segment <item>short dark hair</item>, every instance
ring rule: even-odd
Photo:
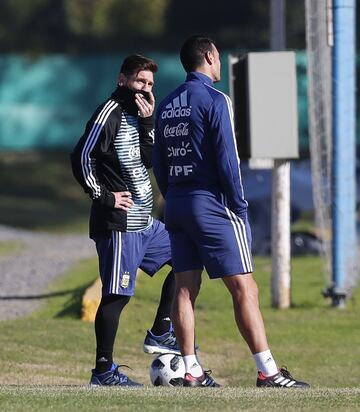
[[[211,38],[201,35],[194,35],[187,39],[183,44],[180,50],[180,59],[183,66],[186,72],[195,71],[198,67],[202,65],[206,52],[212,52],[215,45],[215,42]]]
[[[153,73],[157,72],[158,66],[154,60],[150,59],[138,54],[134,54],[126,57],[121,66],[120,72],[126,76],[132,75],[144,70],[146,71],[150,71]]]

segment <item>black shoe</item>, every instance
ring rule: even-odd
[[[170,331],[160,336],[156,336],[148,329],[144,342],[143,347],[144,353],[155,354],[163,354],[172,353],[177,355],[181,355],[180,347],[179,347],[173,330]],[[198,346],[195,344],[195,351],[198,351]]]
[[[113,386],[136,387],[142,387],[143,385],[137,382],[133,381],[127,376],[119,371],[119,365],[113,363],[113,364],[110,370],[101,374],[96,374],[94,369],[92,370],[92,374],[90,382],[90,386]],[[126,366],[125,364],[120,366]]]
[[[258,376],[256,384],[257,387],[265,387],[286,388],[298,388],[305,389],[310,387],[310,385],[304,382],[298,381],[292,377],[289,371],[285,368],[281,368],[278,374],[268,377],[264,376],[261,372],[258,372]]]
[[[175,335],[173,331],[171,331],[160,336],[156,336],[148,329],[144,342],[143,349],[145,353],[154,354],[162,354],[171,353],[181,355],[180,349],[177,343]]]
[[[190,373],[186,373],[184,378],[184,382],[183,386],[186,387],[220,387],[220,385],[215,382],[210,376],[211,372],[209,369],[208,371],[204,371],[203,375],[199,377],[193,377]]]

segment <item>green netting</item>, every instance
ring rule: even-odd
[[[97,55],[79,56],[53,55],[33,58],[29,57],[8,55],[0,57],[0,150],[16,150],[62,148],[72,148],[82,133],[85,123],[94,110],[109,94],[115,86],[119,68],[124,55]],[[184,80],[185,76],[177,55],[167,55],[155,53],[149,55],[159,63],[159,71],[156,75],[155,94],[158,101]],[[300,149],[307,148],[307,110],[306,87],[306,57],[304,53],[297,53],[298,75]],[[228,93],[228,71],[227,56],[224,52],[222,64],[222,80],[218,85],[219,89]]]

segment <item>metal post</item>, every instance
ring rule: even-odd
[[[272,277],[271,281],[272,305],[277,308],[289,308],[291,303],[291,298],[290,294],[291,286],[290,263],[291,256],[290,245],[290,162],[286,160],[275,159],[272,174],[272,219],[271,223],[272,265]],[[285,21],[285,0],[271,0],[270,16],[271,36],[271,50],[276,51],[280,51],[285,49],[286,26]]]
[[[332,203],[332,235],[333,277],[332,300],[333,306],[340,307],[344,306],[346,294],[346,277],[351,275],[356,264],[356,190],[355,167],[356,156],[355,149],[355,0],[333,0],[334,38],[334,46],[332,51],[333,83],[333,133],[332,186],[333,190]]]

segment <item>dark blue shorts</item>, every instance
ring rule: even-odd
[[[229,275],[242,274],[253,272],[251,249],[251,233],[246,213],[239,216],[228,209],[222,199],[209,196],[197,195],[170,198],[166,199],[165,224],[170,236],[173,266],[175,273],[186,271],[206,268],[210,278],[217,278]]]
[[[138,232],[122,232],[114,231],[110,232],[108,236],[100,236],[95,239],[97,251],[99,259],[99,267],[102,284],[102,295],[114,294],[125,295],[130,296],[134,294],[136,274],[139,267],[151,277],[165,264],[171,261],[171,254],[169,236],[163,223],[155,219],[152,224],[148,229]]]

